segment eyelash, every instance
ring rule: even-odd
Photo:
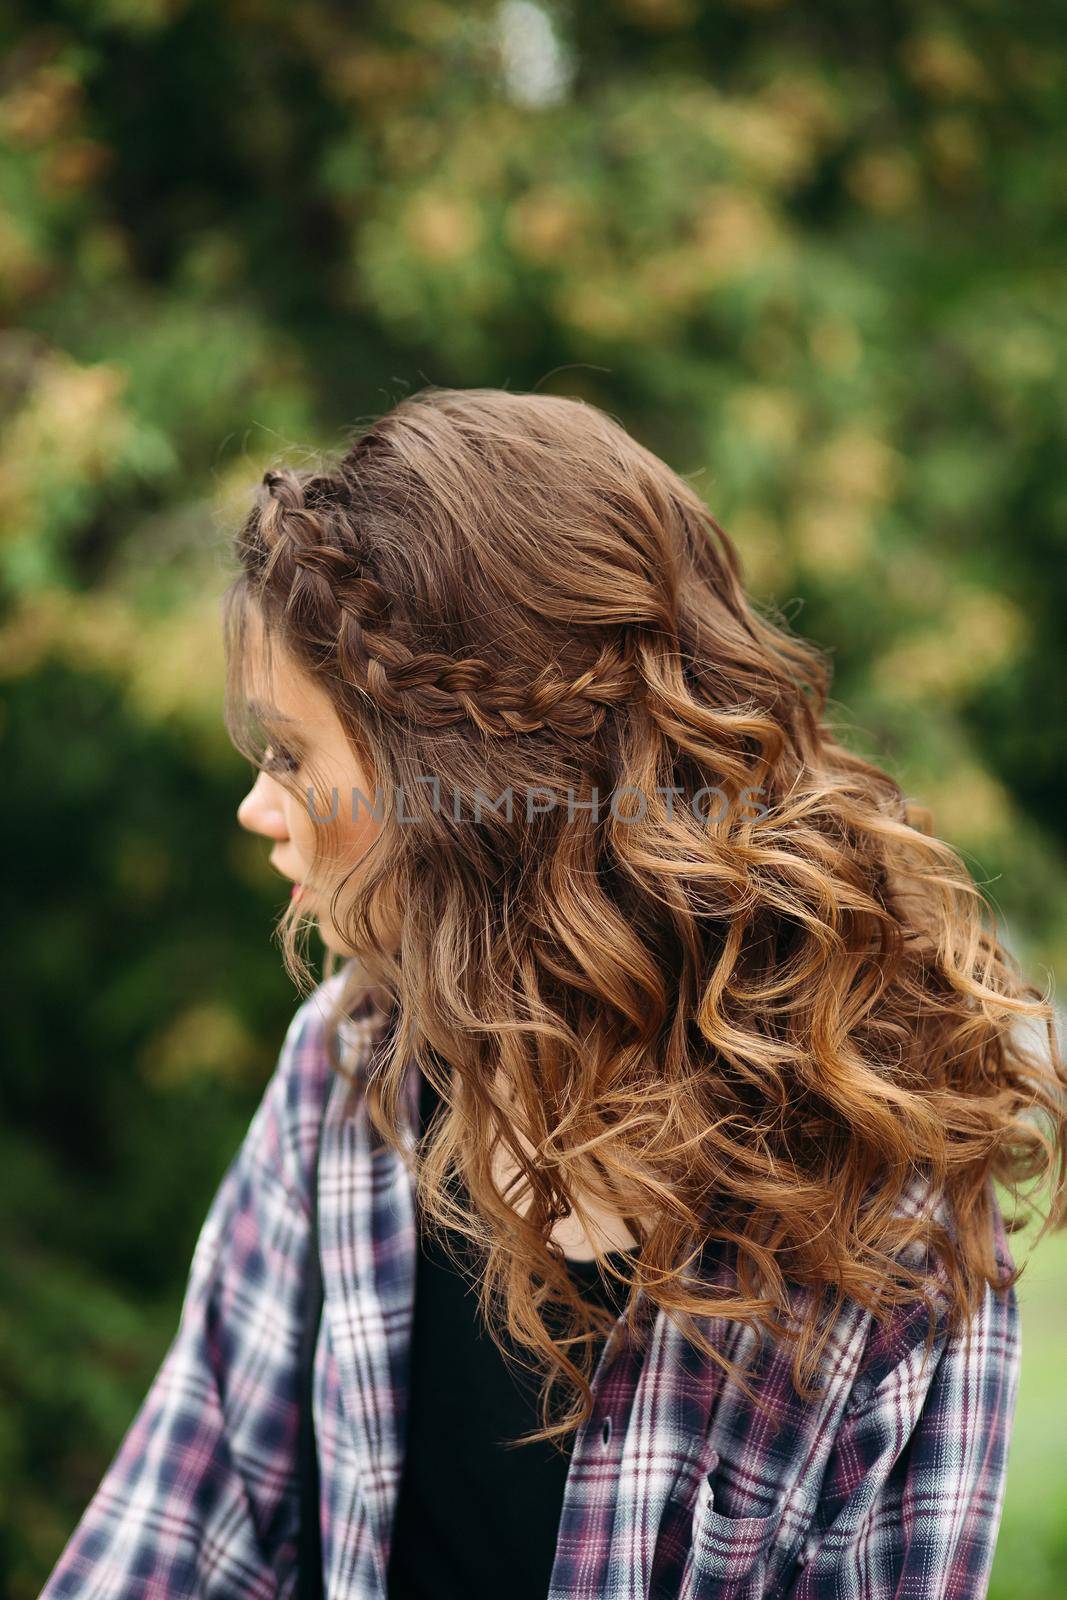
[[[268,755],[264,762],[264,770],[270,773],[281,772],[292,774],[299,770],[301,762],[289,752],[278,746],[268,746]]]

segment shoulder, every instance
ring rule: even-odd
[[[876,1402],[879,1396],[893,1396],[902,1384],[924,1393],[940,1367],[948,1371],[954,1362],[984,1362],[1001,1370],[1017,1365],[1020,1345],[1018,1304],[1013,1286],[995,1288],[986,1281],[972,1313],[951,1323],[946,1265],[916,1241],[896,1252],[896,1260],[924,1274],[930,1299],[919,1297],[894,1309],[886,1321],[869,1315],[865,1320],[865,1338],[850,1400],[850,1410]],[[946,1229],[953,1241],[957,1235],[956,1221],[944,1193],[934,1191],[925,1176],[917,1173],[898,1206],[897,1214],[912,1220],[927,1217]],[[1005,1224],[992,1178],[986,1186],[992,1249],[1002,1283],[1014,1270]]]

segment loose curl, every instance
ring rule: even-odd
[[[831,673],[826,657],[745,596],[737,552],[690,485],[595,406],[552,395],[427,387],[355,435],[338,462],[270,472],[235,541],[239,572],[225,599],[230,736],[257,763],[241,670],[250,614],[330,696],[347,733],[386,794],[403,794],[405,826],[389,811],[375,844],[335,888],[330,911],[354,954],[335,1023],[374,990],[391,1019],[372,1069],[357,1084],[377,1131],[404,1159],[402,1093],[413,1056],[446,1102],[417,1149],[418,1202],[429,1224],[474,1246],[482,1314],[499,1345],[498,1323],[545,1376],[538,1438],[562,1438],[591,1414],[592,1341],[613,1319],[579,1295],[549,1234],[572,1210],[588,1230],[585,1195],[623,1215],[639,1243],[627,1274],[626,1333],[639,1341],[659,1307],[758,1401],[708,1337],[708,1318],[731,1318],[794,1344],[793,1381],[806,1394],[837,1307],[852,1297],[882,1323],[917,1298],[952,1332],[975,1311],[987,1284],[1004,1291],[1020,1273],[995,1247],[993,1177],[1016,1192],[1022,1178],[1052,1180],[1049,1226],[1064,1226],[1067,1083],[1048,994],[1026,981],[997,936],[994,913],[958,856],[886,773],[843,748],[824,719]],[[509,791],[557,794],[560,805],[509,815],[473,803]],[[312,980],[295,944],[299,910],[282,919],[286,964],[301,987]],[[935,1203],[918,1218],[902,1213],[901,1198],[919,1173]],[[712,787],[729,799],[716,818],[676,800]],[[639,794],[638,814],[593,811],[594,795]],[[505,1150],[518,1175],[503,1193],[492,1176],[494,1150]],[[732,1265],[713,1295],[699,1268],[709,1254]],[[395,906],[404,908],[399,948],[390,953],[384,931]],[[561,1381],[575,1403],[553,1420],[550,1399]]]

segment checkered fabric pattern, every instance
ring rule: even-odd
[[[178,1330],[146,1397],[42,1592],[42,1600],[289,1600],[295,1585],[300,1340],[309,1242],[309,1195],[319,1138],[318,1191],[324,1310],[315,1363],[315,1417],[320,1463],[324,1587],[328,1600],[384,1600],[392,1519],[401,1475],[417,1246],[412,1177],[326,1059],[324,1026],[345,970],[322,982],[298,1009],[247,1135],[222,1179],[196,1244]],[[804,1402],[792,1388],[788,1349],[758,1348],[744,1325],[721,1318],[699,1319],[723,1355],[745,1363],[771,1415],[751,1402],[653,1306],[644,1336],[631,1341],[621,1318],[596,1370],[593,1413],[574,1440],[548,1600],[980,1600],[986,1595],[1001,1511],[1022,1348],[1016,1292],[988,1290],[969,1334],[938,1335],[924,1364],[927,1321],[918,1307],[882,1329],[853,1301],[839,1312],[826,1345],[818,1394]],[[344,1049],[357,1079],[387,1018],[369,995],[341,1026]],[[407,1092],[411,1149],[416,1137],[418,1075],[414,1062]],[[1012,1266],[1002,1219],[996,1209],[998,1260]],[[930,1205],[917,1178],[906,1207]]]

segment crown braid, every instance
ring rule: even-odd
[[[288,469],[271,469],[261,479],[268,495],[259,497],[259,527],[268,551],[261,578],[279,580],[288,594],[287,614],[315,618],[323,631],[332,633],[331,655],[344,679],[358,687],[388,714],[408,717],[426,727],[443,727],[468,719],[488,735],[507,736],[551,727],[576,737],[592,733],[602,724],[608,706],[640,699],[643,682],[635,660],[610,642],[603,645],[594,664],[571,681],[563,679],[548,664],[526,685],[511,681],[479,656],[458,660],[433,650],[416,653],[391,626],[394,611],[388,593],[371,577],[361,574],[343,499],[351,489],[342,473],[315,473],[305,476]]]

